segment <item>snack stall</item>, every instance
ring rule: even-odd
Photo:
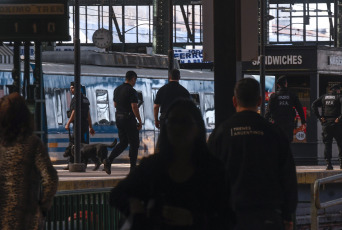
[[[295,160],[297,165],[313,165],[325,163],[324,156],[324,146],[321,135],[322,131],[321,124],[312,112],[311,107],[312,102],[322,95],[327,93],[327,91],[332,85],[342,82],[342,49],[337,48],[313,46],[266,46],[265,67],[266,83],[269,79],[274,78],[274,83],[280,76],[285,75],[288,81],[288,89],[297,94],[302,105],[307,122],[307,126],[304,130],[298,113],[294,120],[295,126],[292,147]],[[255,77],[259,77],[259,61],[242,62],[242,77],[248,77],[251,75]],[[338,160],[338,151],[335,142],[333,145],[333,161]],[[275,86],[265,94],[269,95],[275,92],[277,86]],[[266,97],[266,107],[268,98]],[[272,87],[266,87],[267,90]]]

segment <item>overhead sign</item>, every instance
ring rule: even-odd
[[[311,46],[304,47],[294,46],[266,46],[265,49],[265,65],[266,71],[314,71],[317,67],[317,47]],[[242,70],[252,72],[260,70],[260,56],[256,61],[242,62]]]
[[[186,63],[202,63],[203,61],[203,50],[195,49],[174,49],[174,58],[179,60],[181,64]]]
[[[0,40],[3,41],[66,41],[70,40],[69,31],[69,21],[68,0],[23,0],[19,1],[7,0],[2,0],[0,4]]]

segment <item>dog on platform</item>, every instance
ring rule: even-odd
[[[92,144],[88,144],[80,143],[81,162],[85,164],[87,167],[88,160],[90,159],[95,163],[95,167],[93,171],[99,170],[98,169],[102,163],[104,164],[107,158],[108,153],[108,149],[106,148],[113,148],[115,147],[117,143],[117,139],[116,139],[110,144],[104,144],[100,143]],[[64,157],[68,157],[70,156],[74,157],[74,145],[73,141],[70,141],[63,155]]]

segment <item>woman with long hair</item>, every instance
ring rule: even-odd
[[[143,159],[140,165],[112,190],[110,198],[110,204],[132,219],[133,229],[217,229],[222,229],[224,220],[225,196],[224,175],[223,164],[209,153],[206,143],[206,132],[201,112],[191,100],[180,99],[169,107],[158,141],[157,152],[153,155]]]
[[[48,154],[42,142],[33,132],[33,121],[31,113],[25,103],[25,99],[17,93],[13,93],[0,99],[0,199],[0,230],[38,230],[43,229],[45,215],[52,204],[53,198],[57,190],[57,186],[58,180],[57,173],[52,164]]]

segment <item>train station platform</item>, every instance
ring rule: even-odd
[[[59,179],[59,184],[58,191],[70,190],[91,189],[102,188],[115,187],[119,181],[126,177],[129,172],[129,164],[122,163],[118,164],[112,164],[112,171],[111,175],[107,175],[103,169],[103,165],[101,165],[100,169],[96,171],[92,171],[94,164],[89,164],[87,168],[86,172],[70,172],[67,170],[62,170],[67,166],[64,164],[58,165],[54,165],[58,173]],[[339,169],[339,165],[334,165],[334,170],[325,170],[325,165],[320,166],[296,166],[298,183],[303,185],[314,183],[316,179],[324,178],[330,176],[342,173],[342,170]]]

